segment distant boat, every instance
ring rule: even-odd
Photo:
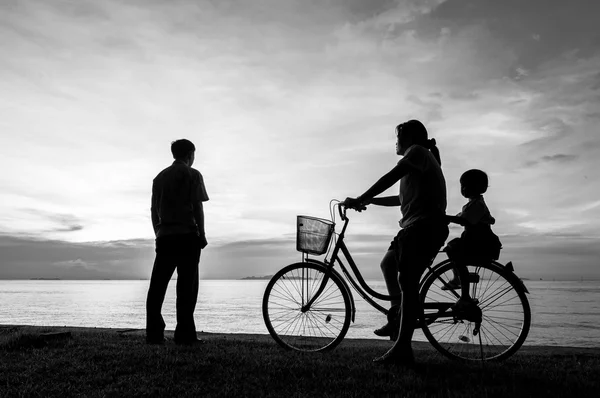
[[[250,276],[241,278],[241,280],[269,280],[274,276],[272,275],[267,275],[265,276]]]
[[[265,276],[254,276],[244,277],[240,279],[242,280],[268,280],[272,279],[273,275],[269,275]],[[311,280],[315,278],[310,277],[308,278],[303,278],[299,276],[288,276],[284,279],[290,280],[294,280],[307,279]]]

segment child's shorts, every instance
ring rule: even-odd
[[[461,237],[453,239],[448,243],[444,249],[448,256],[448,258],[456,262],[488,261],[493,260],[498,260],[502,246],[499,240],[484,240],[476,242],[473,242]]]

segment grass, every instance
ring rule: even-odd
[[[361,397],[375,396],[422,397],[549,397],[596,396],[600,388],[597,376],[600,372],[600,353],[596,350],[553,351],[541,349],[520,353],[503,363],[465,364],[448,360],[425,345],[415,352],[424,369],[419,373],[396,367],[378,367],[371,363],[373,357],[385,351],[390,342],[371,340],[347,340],[332,352],[321,354],[306,354],[283,351],[267,336],[226,335],[208,334],[201,336],[208,342],[201,347],[181,347],[169,342],[164,346],[146,346],[141,332],[119,333],[115,331],[71,329],[71,337],[45,338],[42,333],[64,330],[63,328],[6,327],[0,329],[0,396],[86,396],[93,397],[116,396],[155,396],[302,397],[307,396],[332,397],[336,396]]]

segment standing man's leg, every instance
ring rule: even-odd
[[[158,238],[156,241],[156,255],[153,268],[147,297],[146,308],[146,341],[149,343],[161,343],[164,338],[165,323],[161,313],[162,307],[169,282],[173,274],[175,268],[175,264],[171,239],[167,238]]]
[[[188,235],[182,240],[181,255],[177,270],[178,274],[177,283],[177,299],[176,303],[177,321],[174,338],[177,343],[190,343],[197,340],[196,330],[194,318],[194,313],[197,301],[199,282],[199,269],[200,249],[198,239],[195,235]]]

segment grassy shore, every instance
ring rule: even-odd
[[[142,330],[125,330],[43,327],[4,326],[0,328],[0,397],[21,396],[27,397],[44,396],[219,396],[236,397],[251,396],[294,397],[314,396],[383,397],[550,397],[599,396],[600,350],[547,347],[525,347],[511,359],[501,363],[467,364],[451,361],[443,357],[426,344],[416,344],[416,355],[423,368],[417,372],[398,367],[375,367],[370,361],[390,346],[390,341],[374,340],[346,340],[332,352],[321,354],[303,354],[281,350],[268,335],[200,334],[207,344],[193,347],[177,346],[170,341],[163,346],[149,346],[144,343]],[[70,332],[62,334],[47,333]]]

